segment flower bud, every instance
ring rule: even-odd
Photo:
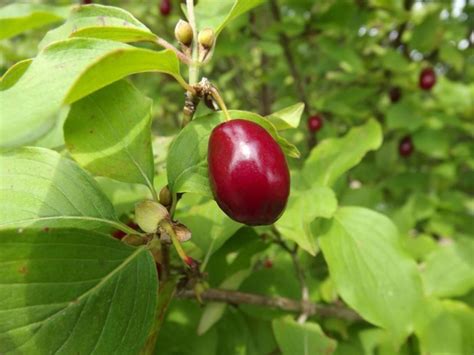
[[[201,30],[198,35],[198,41],[201,46],[205,49],[209,49],[213,46],[215,39],[214,31],[210,28],[206,28],[206,29]]]
[[[175,37],[178,41],[179,42],[186,46],[188,46],[192,43],[193,39],[193,31],[191,25],[187,22],[183,20],[179,20],[176,26],[175,27],[174,34],[175,32]]]
[[[129,245],[136,246],[138,246],[146,244],[147,240],[146,238],[138,236],[139,235],[130,234],[128,235],[127,235],[121,240],[125,243]]]
[[[170,206],[172,201],[172,198],[171,193],[168,187],[169,186],[165,186],[160,190],[159,197],[159,203],[165,206]]]
[[[135,205],[135,220],[138,225],[144,232],[148,233],[152,233],[156,232],[158,228],[158,224],[164,219],[169,217],[169,213],[167,209],[162,205],[156,202],[150,200],[146,200],[139,203]]]

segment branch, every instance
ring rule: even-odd
[[[247,293],[220,289],[208,289],[199,295],[203,301],[219,302],[223,302],[236,305],[241,304],[246,304],[266,307],[278,309],[285,311],[292,312],[301,313],[307,310],[308,316],[330,317],[334,317],[351,321],[359,321],[363,319],[356,313],[350,309],[337,305],[325,305],[308,302],[299,301],[283,297],[268,297],[256,294]],[[193,290],[181,290],[176,294],[176,298],[187,299],[197,298]]]
[[[280,31],[279,37],[279,41],[283,49],[285,57],[287,61],[291,74],[293,78],[299,99],[305,104],[305,111],[309,116],[310,112],[308,101],[306,97],[304,83],[303,79],[299,73],[293,57],[292,52],[290,46],[290,40],[288,36],[284,33]],[[277,0],[270,0],[270,5],[272,13],[274,18],[277,22],[281,22],[281,15]]]

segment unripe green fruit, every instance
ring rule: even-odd
[[[189,23],[183,20],[179,20],[176,26],[174,31],[175,35],[175,37],[178,41],[179,42],[186,46],[188,46],[192,43],[193,39],[193,33],[192,28]]]
[[[169,213],[167,209],[162,205],[154,201],[149,200],[145,200],[135,205],[135,220],[138,225],[144,232],[149,233],[154,233],[157,231],[159,223],[164,219],[169,217]]]
[[[210,49],[213,46],[215,39],[214,31],[210,28],[206,28],[199,32],[198,37],[198,41],[201,46],[206,49]]]

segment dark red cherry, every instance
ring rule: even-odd
[[[401,94],[401,89],[398,87],[392,87],[389,92],[389,96],[392,103],[395,103],[399,101],[401,97],[402,93]]]
[[[266,225],[274,223],[281,215],[285,208],[289,194],[290,186],[290,176],[285,157],[280,147],[268,132],[259,125],[253,122],[241,119],[235,119],[223,123],[214,128],[210,136],[208,148],[208,164],[210,185],[215,199],[219,206],[228,216],[237,221],[249,225]]]
[[[92,0],[81,0],[81,3],[85,5],[90,4],[94,3],[93,2]]]
[[[115,230],[112,234],[113,237],[120,240],[124,238],[127,234],[127,233],[121,230]],[[127,226],[131,227],[131,228],[136,230],[139,228],[137,224],[136,225],[133,221],[129,221],[127,224]]]
[[[421,89],[425,90],[429,90],[435,85],[436,81],[436,75],[435,71],[431,68],[426,68],[421,71],[419,79],[419,85]]]
[[[162,0],[160,6],[160,11],[161,15],[166,16],[167,16],[170,14],[171,10],[171,1],[169,0]]]
[[[402,138],[399,143],[399,154],[403,157],[407,157],[411,155],[412,154],[414,150],[414,146],[412,140],[410,136],[406,136]]]
[[[307,122],[309,131],[314,133],[318,131],[322,128],[323,124],[323,117],[319,115],[315,115],[309,117]]]

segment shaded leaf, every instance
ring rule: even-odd
[[[151,144],[151,111],[152,101],[144,96],[132,85],[122,80],[106,87],[76,102],[72,106],[64,127],[65,141],[70,153],[79,164],[95,175],[109,177],[120,181],[132,183],[140,183],[153,188],[154,166]]]
[[[23,227],[51,227],[78,226],[82,228],[93,229],[106,225],[118,227],[119,223],[115,215],[113,207],[91,176],[81,169],[72,161],[62,157],[57,152],[41,148],[20,148],[20,149],[0,155],[0,188],[2,196],[0,203],[0,229]]]
[[[0,232],[0,258],[2,262],[0,273],[0,296],[2,300],[0,307],[0,340],[3,352],[26,353],[51,353],[55,352],[74,353],[113,353],[118,352],[137,353],[144,343],[153,320],[156,302],[157,278],[154,260],[146,248],[133,248],[105,235],[89,231],[71,230],[51,230],[47,232],[26,232],[6,231]]]

